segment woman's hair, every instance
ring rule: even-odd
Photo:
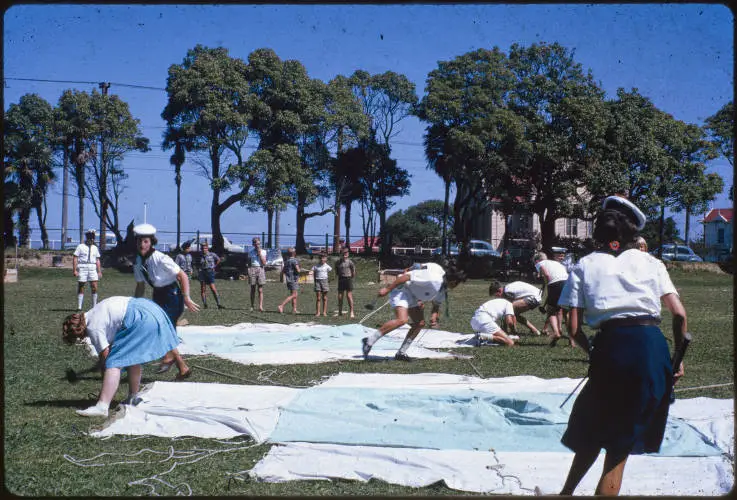
[[[158,243],[158,240],[155,235],[138,235],[137,234],[136,239],[145,238],[150,238],[151,242],[151,246],[153,250]]]
[[[635,248],[639,249],[639,250],[647,252],[648,248],[647,242],[644,237],[641,236],[637,236],[634,240],[633,244]]]
[[[636,227],[630,218],[618,210],[607,209],[600,212],[596,219],[593,233],[593,237],[596,242],[605,245],[615,241],[619,243],[619,248],[631,247],[634,243],[637,232]]]
[[[463,269],[458,268],[454,265],[450,265],[446,270],[445,278],[446,282],[454,282],[459,283],[467,281],[467,274]]]
[[[62,337],[65,342],[69,344],[74,344],[79,339],[83,338],[86,333],[86,321],[84,313],[75,313],[66,317],[63,323],[63,330]]]
[[[190,242],[186,242],[182,244],[181,249],[184,250],[190,249],[191,245],[191,243]]]
[[[535,263],[542,260],[547,260],[548,257],[547,256],[544,252],[536,252],[533,258],[533,262],[535,262]]]

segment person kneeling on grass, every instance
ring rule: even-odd
[[[521,281],[517,281],[509,283],[505,286],[496,280],[491,283],[489,290],[489,295],[506,299],[512,303],[516,317],[516,321],[524,325],[534,334],[539,336],[542,333],[526,318],[522,314],[540,306],[542,301],[542,290],[528,283]]]
[[[412,323],[402,345],[394,358],[403,361],[412,361],[407,352],[409,347],[425,324],[424,317],[424,303],[430,301],[433,305],[432,316],[437,320],[440,304],[446,300],[447,290],[452,289],[466,280],[466,273],[453,267],[446,272],[440,265],[433,263],[427,263],[409,268],[388,286],[380,289],[378,293],[380,297],[390,294],[390,303],[395,313],[395,319],[386,322],[373,334],[362,339],[362,348],[364,359],[367,359],[372,346],[384,335],[404,325],[411,319]]]
[[[480,346],[484,341],[489,342],[499,342],[509,346],[513,346],[515,341],[520,337],[513,335],[516,331],[516,320],[512,303],[505,299],[501,298],[496,298],[488,301],[480,306],[475,312],[470,322],[471,326],[474,331],[476,336],[477,346]],[[491,289],[489,294],[494,295]]]
[[[179,341],[174,326],[163,309],[150,299],[115,296],[101,301],[93,308],[85,313],[77,313],[67,316],[63,324],[63,340],[70,345],[87,336],[99,356],[101,364],[104,368],[102,388],[97,404],[84,410],[76,410],[79,415],[88,417],[97,416],[107,417],[110,404],[117,391],[120,382],[121,368],[127,368],[129,389],[128,396],[122,403],[136,405],[140,400],[137,396],[140,387],[142,364],[159,359],[178,345]]]

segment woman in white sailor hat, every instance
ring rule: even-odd
[[[673,382],[684,374],[683,364],[673,373],[668,345],[659,325],[661,316],[661,301],[673,315],[672,331],[676,349],[680,348],[687,330],[686,312],[663,263],[635,246],[637,234],[645,226],[646,216],[630,201],[620,196],[610,196],[604,200],[602,208],[595,221],[594,237],[599,249],[582,258],[573,269],[562,291],[559,304],[570,309],[569,334],[590,356],[589,379],[574,404],[562,443],[576,453],[561,494],[570,495],[604,448],[606,452],[603,471],[596,490],[596,495],[618,495],[624,469],[629,455],[658,452],[663,439]],[[591,352],[588,340],[579,327],[582,322],[598,331]]]
[[[190,298],[190,283],[187,274],[167,255],[155,249],[157,242],[156,229],[153,225],[144,223],[132,228],[136,238],[137,255],[133,270],[136,282],[135,297],[143,297],[147,282],[153,289],[153,301],[163,308],[175,327],[186,305],[188,310],[195,312],[199,310],[199,306]],[[175,362],[179,372],[175,380],[183,380],[191,375],[191,370],[186,364],[175,347],[162,359],[158,374],[168,371]]]

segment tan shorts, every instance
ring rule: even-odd
[[[264,267],[249,267],[248,271],[249,279],[249,285],[264,285],[266,280]]]

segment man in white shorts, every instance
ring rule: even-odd
[[[521,314],[534,309],[540,306],[542,301],[542,290],[531,284],[521,281],[516,281],[503,285],[498,281],[493,281],[490,286],[488,295],[506,299],[511,302],[513,306],[517,322],[526,326],[530,331],[536,335],[540,335],[540,331],[527,319]]]
[[[98,247],[94,244],[96,232],[94,229],[89,229],[85,234],[85,242],[78,245],[73,255],[73,272],[78,282],[77,311],[81,311],[83,303],[85,283],[90,282],[92,297],[92,307],[96,307],[98,296],[98,281],[102,276],[100,257],[100,253]]]
[[[517,335],[511,335],[515,332],[516,324],[514,309],[512,303],[505,299],[501,298],[496,298],[488,301],[478,308],[471,319],[470,324],[476,335],[477,343],[479,347],[484,341],[489,342],[498,342],[510,346],[514,346],[514,340],[519,339]],[[505,329],[511,333],[508,335]]]
[[[263,313],[263,286],[266,280],[265,271],[267,253],[261,246],[260,238],[254,237],[252,241],[253,247],[249,252],[249,266],[248,270],[250,289],[250,310],[253,311],[254,307],[256,292],[258,288],[259,307],[259,311]]]
[[[390,285],[379,290],[378,295],[382,297],[391,294],[389,301],[395,312],[395,319],[386,322],[378,330],[368,337],[362,338],[362,349],[365,360],[376,341],[388,333],[404,325],[411,319],[412,323],[402,345],[396,354],[395,359],[403,361],[412,361],[406,352],[421,330],[425,327],[424,314],[424,304],[429,301],[433,304],[432,316],[437,320],[440,304],[446,300],[446,292],[467,279],[464,271],[451,268],[446,272],[440,265],[433,263],[426,263],[413,266],[400,275]]]
[[[535,268],[542,278],[545,284],[547,291],[544,307],[547,318],[545,322],[550,324],[551,331],[549,335],[552,339],[550,346],[553,347],[561,337],[562,310],[558,304],[562,289],[568,278],[568,272],[565,267],[559,262],[555,260],[549,260],[544,252],[538,252],[534,258]],[[569,339],[573,348],[573,341]]]

